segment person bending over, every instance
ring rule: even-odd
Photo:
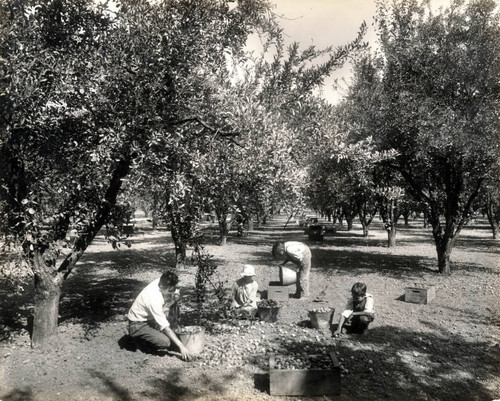
[[[275,260],[284,260],[281,266],[285,265],[288,262],[292,262],[295,266],[297,272],[296,291],[295,297],[305,299],[309,298],[309,279],[311,267],[311,252],[308,246],[303,243],[291,241],[282,243],[284,242],[275,242],[272,249],[272,254]]]

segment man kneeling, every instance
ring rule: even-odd
[[[136,340],[141,340],[152,346],[156,351],[167,351],[174,344],[179,348],[181,356],[183,360],[190,360],[192,356],[173,331],[168,320],[164,312],[164,305],[171,305],[175,300],[176,288],[179,281],[178,276],[172,272],[165,272],[160,278],[155,280],[146,286],[137,297],[129,311],[127,316],[129,323],[128,327],[129,335]]]

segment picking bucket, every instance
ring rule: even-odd
[[[280,266],[280,270],[279,275],[281,285],[288,285],[295,284],[297,280],[297,274],[295,270],[290,269],[286,267]]]
[[[322,312],[314,311],[309,311],[308,314],[312,327],[318,329],[326,329],[331,326],[335,308],[329,308],[329,311]]]
[[[205,341],[205,332],[203,326],[186,326],[179,329],[176,334],[179,339],[191,354],[197,354],[201,353],[204,347]]]
[[[258,309],[257,313],[261,321],[272,323],[277,321],[280,308],[281,307],[263,307],[259,306]]]

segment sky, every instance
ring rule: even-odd
[[[360,26],[363,21],[367,22],[368,30],[364,40],[375,45],[376,37],[372,24],[376,9],[375,0],[270,0],[275,6],[274,12],[284,18],[278,18],[290,43],[296,41],[300,43],[302,48],[312,45],[322,48],[329,46],[337,46],[344,45],[355,38]],[[345,65],[342,69],[337,71],[326,81],[323,96],[332,103],[336,103],[341,98],[341,93],[337,92],[332,89],[335,78],[350,80],[350,65]],[[449,4],[449,0],[430,0],[433,8]]]

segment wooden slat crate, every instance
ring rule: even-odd
[[[405,287],[405,302],[423,304],[427,304],[431,302],[435,297],[435,287],[433,286],[425,287]]]
[[[340,395],[341,389],[341,384],[340,365],[334,353],[330,351],[330,357],[332,361],[332,367],[328,369],[275,369],[275,363],[276,355],[270,355],[269,367],[270,385],[270,395],[308,396],[335,395]]]
[[[273,281],[275,282],[269,282],[267,297],[269,299],[280,301],[288,301],[289,299],[289,287],[280,285],[280,282]]]

